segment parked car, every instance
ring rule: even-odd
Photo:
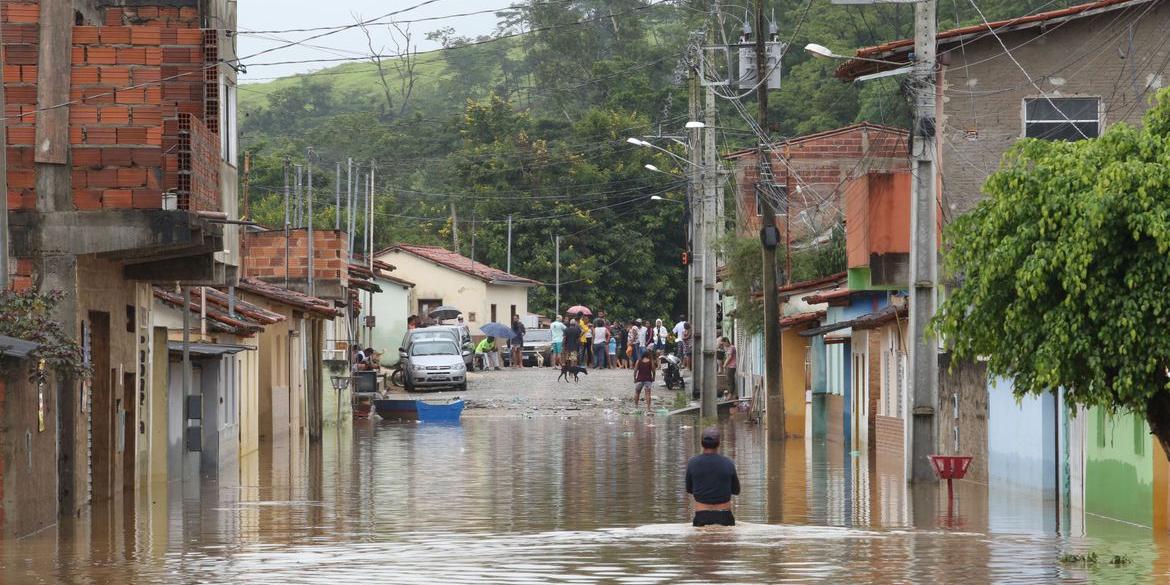
[[[552,338],[550,329],[528,329],[525,334],[522,352],[524,366],[536,366],[538,362],[537,354],[543,356],[543,362],[545,366],[552,366],[551,354]],[[505,346],[501,351],[505,365],[510,366],[510,354]]]
[[[455,342],[445,338],[433,337],[413,340],[402,354],[404,378],[404,388],[409,392],[419,388],[453,387],[461,391],[467,391],[466,375],[467,369],[464,363],[462,352]]]
[[[400,355],[408,350],[410,345],[418,340],[429,339],[447,339],[459,345],[466,369],[470,368],[473,357],[473,350],[470,333],[467,326],[449,325],[420,327],[407,332],[399,348]]]

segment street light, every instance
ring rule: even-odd
[[[685,129],[701,129],[706,127],[705,123],[698,121],[688,121],[685,125]]]
[[[652,164],[645,164],[644,167],[645,169],[656,172],[663,173],[659,168]]]
[[[688,159],[680,156],[666,149],[657,146],[649,142],[633,137],[629,137],[625,141],[630,144],[642,147],[648,147],[666,154],[684,163],[694,166],[699,166]],[[646,168],[657,171],[657,168],[649,168],[654,165],[645,165]],[[693,123],[698,124],[702,124],[697,122],[688,122],[688,125]]]
[[[654,195],[649,198],[653,201],[660,202],[669,202],[679,204],[684,204],[687,202],[668,198],[665,198],[658,195]]]

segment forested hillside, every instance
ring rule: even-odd
[[[684,246],[683,205],[649,199],[655,195],[681,202],[686,186],[681,176],[647,171],[644,164],[680,171],[670,158],[626,143],[626,137],[680,133],[687,118],[684,54],[691,35],[711,26],[718,43],[736,41],[744,18],[742,3],[721,3],[717,11],[709,0],[527,0],[492,15],[499,23],[493,36],[466,39],[437,21],[385,23],[367,26],[371,56],[309,74],[243,86],[240,93],[242,147],[253,155],[249,186],[251,218],[274,227],[284,224],[283,163],[305,164],[307,148],[313,150],[315,226],[332,229],[336,163],[353,157],[364,175],[375,161],[375,250],[396,242],[440,243],[502,268],[506,260],[508,216],[513,218],[512,272],[549,283],[532,294],[533,310],[547,310],[553,304],[554,236],[562,235],[561,272],[563,301],[607,307],[620,316],[679,313],[685,298],[678,256]],[[780,38],[790,46],[783,60],[784,84],[770,99],[773,138],[825,130],[860,120],[905,126],[909,111],[895,77],[854,86],[831,79],[835,61],[809,58],[799,47],[814,41],[845,55],[856,48],[910,35],[913,5],[836,6],[825,0],[780,0],[771,3]],[[758,143],[742,116],[755,112],[750,96],[738,107],[729,99],[719,100],[720,147],[725,150]],[[983,0],[979,6],[990,20],[1076,3],[1067,1]],[[940,5],[940,28],[980,21],[969,1]],[[409,47],[424,36],[442,42],[443,50],[414,53]]]

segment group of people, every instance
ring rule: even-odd
[[[692,341],[690,325],[682,315],[671,330],[666,327],[662,319],[657,319],[649,326],[650,320],[637,319],[627,325],[619,321],[608,321],[605,311],[598,311],[597,316],[592,319],[583,313],[554,320],[551,326],[552,352],[553,366],[584,365],[597,369],[610,368],[633,369],[646,353],[658,354],[674,349],[683,361],[685,367],[690,367]]]

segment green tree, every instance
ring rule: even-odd
[[[946,268],[957,280],[933,325],[959,357],[987,356],[989,374],[1012,378],[1017,396],[1064,389],[1068,403],[1142,414],[1168,454],[1170,447],[1170,259],[1170,92],[1161,91],[1140,129],[1123,124],[1113,125],[1100,138],[1075,142],[1023,140],[1010,150],[999,171],[990,177],[984,188],[987,197],[972,212],[957,219],[947,230]]]

